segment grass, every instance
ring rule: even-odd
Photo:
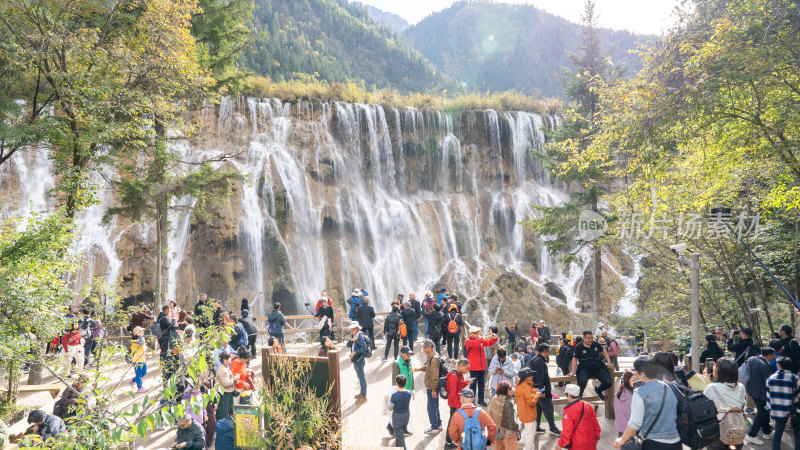
[[[402,94],[395,90],[367,90],[353,81],[345,83],[330,83],[310,75],[301,75],[294,79],[280,82],[276,82],[264,77],[251,77],[243,94],[267,98],[277,98],[284,101],[294,102],[307,99],[317,99],[323,101],[342,101],[352,103],[378,104],[387,108],[396,108],[408,106],[426,110],[438,110],[452,112],[493,109],[497,110],[534,112],[543,115],[561,113],[562,103],[557,99],[543,99],[513,91],[508,91],[497,93],[459,93],[452,95],[446,91]]]

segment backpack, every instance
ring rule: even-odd
[[[739,367],[738,371],[739,379],[743,385],[747,385],[749,381],[750,372],[749,363],[750,363],[749,359],[744,361],[744,363]]]
[[[159,320],[154,320],[156,321],[153,321],[150,327],[151,329],[151,333],[154,337],[159,338],[163,335],[164,331],[161,327],[160,322]]]
[[[448,399],[448,393],[446,383],[447,385],[447,378],[450,373],[456,373],[454,372],[448,372],[443,376],[441,376],[441,368],[440,370],[440,376],[437,382],[437,390],[438,396],[444,399]]]
[[[451,334],[457,334],[459,331],[459,327],[456,321],[457,315],[453,316],[449,316],[449,313],[448,316],[450,319],[447,326],[447,332]]]
[[[736,445],[743,444],[748,428],[747,423],[741,411],[730,411],[725,413],[724,417],[719,423],[720,440],[727,445]]]
[[[104,329],[100,322],[95,320],[95,322],[94,326],[92,330],[92,337],[96,339],[102,338],[104,334]]]
[[[353,319],[356,315],[360,306],[361,306],[362,302],[362,297],[354,296],[350,298],[351,309],[350,311],[349,318]]]
[[[399,336],[404,339],[408,334],[407,327],[405,323],[402,319],[400,319],[398,328],[399,332]]]
[[[746,362],[750,357],[760,355],[760,347],[754,343],[754,344],[750,346],[738,356],[735,360],[736,366],[742,366],[744,362]]]
[[[246,332],[242,324],[237,322],[234,326],[235,331],[237,336],[237,340],[240,347],[248,347],[248,337]]]
[[[439,369],[438,378],[446,377],[447,373],[451,372],[450,371],[445,361],[442,357],[435,357],[438,359],[439,363]]]
[[[711,400],[702,393],[698,392],[674,382],[668,383],[678,400],[677,415],[677,426],[681,441],[685,445],[694,450],[708,446],[720,438],[720,430],[716,406]]]
[[[461,449],[468,450],[485,450],[487,445],[487,438],[483,434],[483,430],[478,418],[481,412],[481,408],[476,408],[473,413],[472,417],[468,417],[465,411],[462,409],[456,410],[464,419],[464,428],[462,434]]]
[[[94,329],[96,328],[93,319],[83,319],[80,321],[81,337],[87,340],[93,338]],[[89,326],[91,321],[91,327]]]
[[[267,330],[269,334],[274,336],[275,335],[279,333],[278,327],[276,323],[273,321],[269,321],[268,330]]]

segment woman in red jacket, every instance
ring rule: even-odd
[[[531,345],[535,347],[537,345],[539,336],[538,328],[538,324],[535,320],[533,322],[530,329]]]
[[[579,386],[572,384],[566,386],[565,391],[569,403],[565,406],[564,410],[561,436],[557,443],[562,449],[568,446],[572,450],[596,450],[601,433],[601,429],[593,408],[589,403],[583,401],[579,398],[580,392]]]
[[[84,340],[81,335],[80,326],[78,322],[73,322],[65,334],[61,337],[62,353],[61,353],[64,360],[65,368],[68,373],[71,369],[72,360],[74,359],[79,372],[83,373],[84,369]]]
[[[477,393],[478,406],[488,406],[485,401],[484,392],[486,377],[487,366],[486,355],[484,347],[490,347],[498,341],[498,336],[491,332],[484,339],[480,334],[481,329],[475,326],[471,326],[469,330],[469,337],[464,343],[465,352],[470,364],[469,366],[470,376],[473,380],[470,387],[473,391]]]

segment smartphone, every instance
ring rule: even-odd
[[[546,389],[544,388],[543,388],[539,389],[540,394],[541,393],[544,393]]]
[[[713,372],[714,361],[713,358],[707,358],[706,362],[707,374],[711,375]]]

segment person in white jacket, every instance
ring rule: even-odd
[[[513,387],[517,371],[511,358],[507,357],[506,349],[502,348],[498,348],[496,354],[492,359],[489,366],[488,372],[491,376],[490,385],[490,398],[495,396],[496,386],[501,381],[508,381]]]
[[[745,387],[738,379],[738,369],[735,362],[731,359],[719,358],[714,366],[713,374],[715,382],[708,385],[704,391],[704,395],[713,401],[718,411],[717,418],[721,421],[732,421],[736,418],[731,415],[741,416],[738,421],[746,428],[742,411],[746,403]],[[731,436],[721,436],[718,440],[706,448],[713,450],[722,450],[729,449]],[[742,449],[743,443],[734,443],[735,449]]]

